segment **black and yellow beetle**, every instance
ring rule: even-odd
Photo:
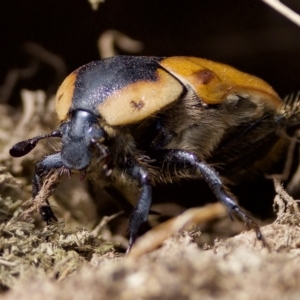
[[[228,208],[229,212],[235,213],[260,235],[259,228],[238,206],[220,176],[224,176],[228,181],[237,182],[241,178],[257,172],[265,172],[287,146],[288,139],[280,133],[297,121],[296,109],[288,107],[268,84],[259,78],[239,71],[229,66],[204,59],[191,57],[152,57],[116,56],[87,64],[76,70],[67,77],[58,90],[56,98],[56,111],[61,124],[59,128],[49,134],[38,136],[14,145],[10,151],[11,155],[17,157],[25,155],[33,149],[39,140],[50,137],[61,137],[62,141],[61,151],[48,155],[37,163],[33,180],[33,198],[38,194],[44,177],[54,168],[71,173],[75,171],[90,174],[111,191],[115,191],[134,207],[129,222],[129,248],[133,245],[140,227],[147,219],[152,201],[152,187],[188,178],[204,180],[217,198]],[[55,218],[50,206],[45,206],[41,211],[44,220],[48,222]]]

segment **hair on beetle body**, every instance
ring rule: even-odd
[[[298,123],[299,111],[299,100],[282,102],[274,90],[264,81],[256,77],[239,71],[229,66],[203,59],[191,57],[149,57],[117,56],[90,63],[77,69],[67,77],[58,90],[56,98],[56,111],[61,123],[60,127],[51,133],[18,143],[11,148],[10,154],[16,157],[25,155],[32,150],[40,139],[51,137],[61,137],[63,146],[59,152],[48,155],[37,163],[33,180],[33,198],[38,194],[45,176],[53,169],[66,170],[70,173],[79,171],[87,174],[111,195],[128,204],[132,209],[129,221],[129,248],[133,245],[141,225],[146,222],[152,202],[152,187],[187,179],[198,179],[205,182],[218,200],[226,206],[229,212],[237,214],[251,228],[255,229],[258,237],[262,237],[259,228],[238,206],[226,185],[225,180],[236,183],[252,174],[268,172],[270,167],[282,154],[289,142],[287,137],[283,134]],[[44,220],[49,223],[55,217],[49,205],[41,210]]]

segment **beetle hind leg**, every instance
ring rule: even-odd
[[[226,191],[222,182],[217,172],[208,164],[204,162],[199,161],[194,163],[196,163],[197,167],[204,179],[219,201],[223,203],[228,209],[230,216],[232,211],[234,213],[244,221],[249,229],[254,229],[256,233],[258,239],[261,239],[262,237],[259,227],[248,215],[241,210],[234,200],[234,198]]]
[[[177,174],[179,170],[184,170],[185,173],[191,175],[199,174],[203,178],[210,188],[218,200],[225,205],[228,210],[230,217],[232,213],[233,213],[243,220],[246,224],[248,228],[254,229],[256,233],[258,239],[262,239],[262,235],[259,227],[247,214],[242,211],[236,203],[234,199],[226,189],[219,175],[215,169],[211,166],[205,162],[199,160],[197,156],[190,152],[182,150],[161,150],[157,152],[157,159],[156,163],[160,164],[160,167],[165,166],[166,171],[168,174],[172,173]]]

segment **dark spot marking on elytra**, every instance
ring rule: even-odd
[[[213,71],[206,69],[204,69],[202,70],[195,73],[194,72],[194,76],[198,78],[199,82],[205,85],[209,83],[214,77],[215,76]]]
[[[135,110],[139,111],[143,108],[145,104],[144,102],[140,100],[141,101],[137,102],[133,100],[130,102],[130,104],[134,109]]]

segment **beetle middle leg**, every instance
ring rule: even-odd
[[[128,252],[131,248],[135,241],[137,237],[138,231],[141,225],[147,221],[148,216],[150,209],[152,201],[152,188],[150,180],[150,176],[148,171],[140,165],[136,164],[131,168],[130,173],[138,182],[141,189],[141,193],[138,201],[130,216],[129,223],[129,245],[127,251]]]
[[[215,169],[211,166],[205,162],[199,160],[197,156],[191,152],[180,150],[160,150],[156,151],[156,155],[157,159],[155,164],[158,164],[165,176],[171,176],[177,174],[181,177],[192,175],[197,175],[197,173],[203,178],[210,188],[218,200],[226,206],[229,212],[229,214],[234,213],[242,219],[247,224],[248,228],[253,228],[255,231],[258,239],[262,239],[262,235],[260,231],[259,226],[239,208],[234,199],[227,191],[219,175]]]

